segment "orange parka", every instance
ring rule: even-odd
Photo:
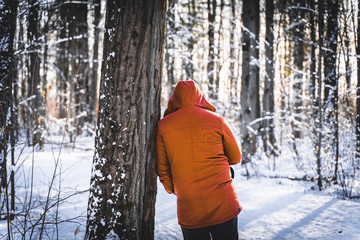
[[[221,115],[215,113],[216,108],[206,101],[196,83],[191,81],[179,81],[169,102],[163,118],[158,122],[157,141],[157,169],[160,180],[168,193],[174,193],[177,197],[177,211],[179,224],[183,227],[191,229],[209,226],[225,222],[237,216],[241,209],[232,181],[229,171],[230,165],[239,163],[241,159],[241,152],[235,139],[229,127]]]

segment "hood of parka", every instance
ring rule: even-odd
[[[169,114],[174,112],[180,108],[182,107],[189,106],[196,106],[215,112],[216,108],[206,100],[198,86],[193,80],[187,80],[185,81],[179,81],[176,86],[172,95],[168,103],[167,109],[165,110],[164,117]]]

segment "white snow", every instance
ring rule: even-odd
[[[244,167],[236,164],[234,185],[243,209],[238,218],[239,235],[240,239],[356,239],[360,239],[360,202],[340,199],[334,193],[311,190],[316,184],[277,178],[255,177],[248,180],[243,176],[245,172]],[[59,239],[83,239],[85,230],[88,199],[91,173],[93,154],[94,139],[89,137],[78,137],[75,144],[65,139],[60,151],[61,136],[56,136],[47,142],[43,151],[34,150],[26,145],[17,146],[16,153],[19,160],[15,167],[16,175],[16,194],[22,202],[26,204],[25,197],[29,197],[32,160],[34,158],[34,183],[33,194],[34,204],[45,200],[55,163],[54,158],[59,157],[59,171],[51,195],[55,199],[60,189],[60,198],[64,198],[59,207]],[[176,197],[165,192],[163,186],[158,181],[158,192],[156,205],[155,228],[155,240],[161,240],[182,239],[181,230],[177,222],[176,207]],[[33,224],[44,211],[42,204],[36,204],[32,211]],[[0,239],[6,238],[7,230],[6,221],[0,221]],[[54,219],[56,206],[46,213],[49,221]],[[264,176],[275,176],[279,174],[259,168]],[[21,235],[16,228],[12,227],[14,234],[14,239],[19,239]],[[125,173],[119,169],[120,178],[125,179]],[[48,228],[47,233],[51,236],[55,228]],[[94,171],[93,175],[103,176],[100,171]],[[17,201],[17,212],[22,205]],[[13,223],[20,227],[19,222],[14,220]],[[125,199],[128,195],[124,195],[119,199]],[[53,239],[48,237],[44,235],[44,239]],[[77,235],[73,234],[78,227]],[[277,168],[282,169],[279,162]],[[280,161],[287,161],[284,157]],[[116,215],[122,215],[118,211]],[[76,220],[67,221],[72,218]],[[291,173],[291,169],[286,171]]]

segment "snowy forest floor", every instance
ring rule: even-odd
[[[26,230],[25,238],[29,239],[32,231],[32,239],[37,239],[39,232],[39,226],[31,227],[43,216],[43,212],[50,186],[51,186],[49,205],[54,204],[46,214],[46,226],[43,237],[47,239],[83,239],[86,221],[86,212],[89,186],[93,153],[94,139],[90,137],[79,137],[75,144],[62,142],[62,136],[48,138],[43,150],[33,149],[24,145],[19,145],[16,149],[16,193],[17,197],[16,206],[16,212],[22,212],[26,207],[32,216],[25,225],[21,214],[12,221],[11,231],[13,239],[21,239],[22,235]],[[243,209],[238,218],[239,234],[240,239],[360,239],[360,201],[341,200],[332,192],[321,192],[314,190],[314,183],[267,177],[268,173],[261,175],[265,177],[255,177],[248,179],[244,176],[245,170],[243,166],[235,165],[235,187]],[[155,228],[155,240],[182,239],[181,230],[177,222],[176,207],[176,197],[165,192],[162,186],[158,181],[158,191],[156,205]],[[0,224],[0,239],[6,239],[8,231],[6,221],[2,220]],[[34,173],[32,193],[31,192],[31,174],[33,168]],[[55,175],[55,181],[51,184],[57,162],[57,169]],[[56,217],[58,213],[58,223],[56,228]],[[30,193],[33,197],[30,203]]]

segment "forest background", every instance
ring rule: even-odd
[[[173,0],[167,2],[166,24],[161,85],[161,101],[162,113],[177,81],[191,79],[195,80],[209,100],[231,125],[237,136],[243,152],[243,174],[247,177],[262,176],[312,182],[314,189],[327,191],[346,199],[360,199],[360,63],[359,2],[352,0],[307,1],[297,0],[258,1],[218,0]],[[45,150],[47,145],[54,145],[53,138],[60,137],[59,145],[77,147],[77,141],[86,135],[95,138],[98,115],[109,119],[108,114],[99,111],[99,101],[107,97],[99,91],[102,74],[101,63],[114,57],[116,52],[104,52],[104,38],[112,36],[113,28],[105,28],[107,2],[98,0],[22,0],[12,1],[0,0],[0,102],[1,145],[0,152],[0,214],[2,219],[24,221],[31,218],[31,209],[41,206],[45,214],[53,196],[53,183],[59,176],[59,170],[55,169],[47,197],[32,202],[32,189],[25,198],[18,179],[27,179],[30,187],[32,175],[21,171],[23,164],[19,156],[26,148],[36,152]],[[24,236],[47,224],[42,216],[28,228],[24,227]],[[145,107],[137,111],[147,112]],[[49,155],[49,161],[57,158]],[[288,172],[289,167],[297,172]]]

